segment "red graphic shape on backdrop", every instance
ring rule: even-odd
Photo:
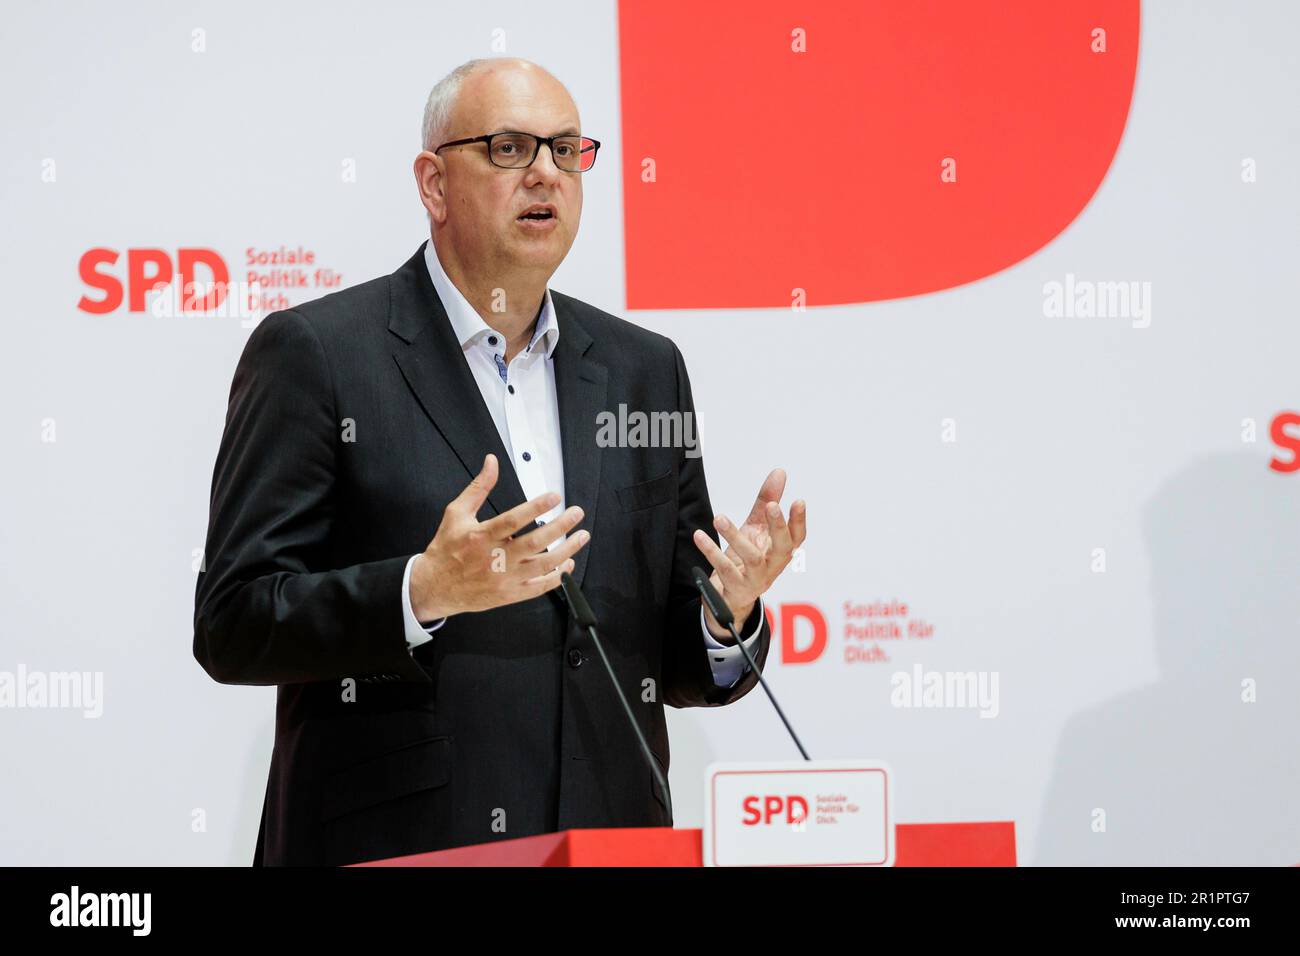
[[[921,295],[971,282],[1010,267],[1049,243],[1084,209],[1105,176],[1123,134],[1135,78],[1140,24],[1140,0],[910,0],[906,2],[792,3],[767,0],[716,3],[621,0],[619,9],[627,292],[629,309],[790,307],[793,289],[804,288],[809,307]],[[806,53],[791,52],[796,28],[806,31]],[[941,182],[942,163],[955,160],[956,182]],[[643,182],[643,160],[653,159],[656,182]],[[1105,30],[1105,52],[1092,52],[1096,29]]]

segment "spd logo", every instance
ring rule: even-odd
[[[745,826],[763,826],[770,825],[774,822],[795,826],[803,823],[808,820],[809,806],[806,798],[798,794],[786,795],[777,795],[769,794],[760,796],[751,794],[746,796],[741,803],[744,810],[742,822]]]
[[[780,622],[779,629],[770,607],[764,606],[768,624],[774,639],[780,639],[781,659],[783,664],[808,664],[820,658],[827,646],[827,623],[825,617],[815,605],[802,603],[779,604]],[[806,638],[810,628],[797,626],[801,620],[811,627],[811,638]]]
[[[178,248],[174,262],[170,254],[162,249],[144,248],[126,250],[123,276],[119,251],[105,248],[94,248],[82,255],[79,265],[80,277],[86,286],[103,294],[98,299],[82,294],[77,305],[80,310],[98,316],[120,309],[125,299],[128,312],[146,312],[146,293],[160,291],[178,279],[180,284],[180,307],[182,312],[205,313],[219,308],[226,297],[229,285],[229,271],[222,257],[212,249],[194,248]],[[201,265],[211,274],[200,280],[196,279],[196,271]],[[206,293],[200,298],[196,290]]]
[[[1288,453],[1288,457],[1284,458],[1276,455],[1269,462],[1270,468],[1281,473],[1293,473],[1300,469],[1300,414],[1293,412],[1282,412],[1275,417],[1271,424],[1270,435],[1273,442],[1280,450]]]

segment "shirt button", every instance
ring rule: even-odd
[[[570,666],[575,669],[581,666],[584,660],[584,656],[580,650],[574,648],[569,650],[568,655],[568,661]]]
[[[508,390],[510,394],[514,394],[515,390],[513,385],[508,385]]]
[[[522,455],[523,460],[526,462],[531,461],[531,456],[529,452],[525,451]]]
[[[488,344],[495,346],[497,343],[497,338],[494,336],[488,336]]]

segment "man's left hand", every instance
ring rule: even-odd
[[[791,505],[788,521],[782,512],[780,501],[786,482],[785,472],[778,467],[767,476],[744,523],[737,528],[723,513],[715,516],[714,527],[729,546],[725,553],[702,528],[694,533],[694,541],[713,567],[710,580],[733,612],[737,629],[741,628],[753,610],[754,603],[771,585],[789,563],[795,549],[801,546],[806,536],[806,503],[798,499]],[[705,615],[709,631],[725,643],[731,643],[729,632],[719,624],[706,606]]]

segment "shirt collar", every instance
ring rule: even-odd
[[[496,333],[484,321],[446,274],[436,253],[432,240],[425,243],[425,261],[432,281],[445,310],[462,349],[466,349],[477,340]],[[558,339],[559,331],[550,291],[548,287],[528,352],[543,339],[546,357],[551,358]]]

